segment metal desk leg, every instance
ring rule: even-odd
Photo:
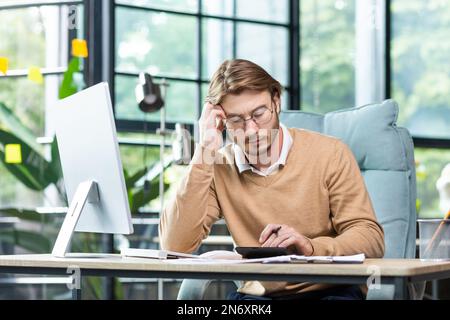
[[[435,300],[439,300],[439,284],[438,280],[433,280],[431,281],[432,299]]]
[[[403,300],[408,299],[407,284],[407,279],[406,279],[402,277],[399,277],[394,279],[395,290],[394,297],[395,300]]]
[[[79,268],[75,268],[74,271],[73,275],[71,277],[72,282],[68,285],[68,287],[72,292],[72,299],[75,300],[81,300],[81,296],[82,276],[81,271]],[[69,271],[72,272],[72,270]]]
[[[72,299],[75,300],[81,300],[81,288],[73,288],[72,291]]]

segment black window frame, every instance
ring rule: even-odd
[[[385,0],[385,10],[386,14],[385,23],[385,46],[386,50],[385,59],[385,99],[392,99],[392,59],[391,55],[392,31],[393,33],[392,24],[393,20],[391,6],[393,1],[389,0]],[[441,149],[450,149],[450,138],[447,139],[443,138],[435,138],[416,136],[412,136],[414,147],[418,148]]]
[[[236,0],[233,0],[233,4],[234,12],[232,17],[207,14],[202,12],[202,1],[198,0],[197,12],[184,12],[176,10],[170,10],[146,6],[139,6],[111,1],[111,5],[110,12],[115,13],[115,8],[125,8],[150,12],[164,13],[183,16],[195,17],[197,26],[197,77],[194,79],[187,77],[164,77],[168,80],[182,81],[196,84],[197,88],[196,115],[200,116],[202,104],[200,100],[201,95],[202,85],[209,83],[209,80],[202,77],[202,60],[203,56],[202,43],[202,21],[205,19],[214,19],[220,21],[227,21],[232,22],[233,34],[232,46],[233,58],[236,58],[237,38],[236,27],[238,23],[249,23],[266,26],[273,26],[286,28],[288,35],[288,59],[287,59],[289,74],[287,78],[289,83],[284,88],[288,94],[289,103],[287,109],[294,110],[299,110],[300,92],[299,37],[299,14],[291,14],[299,11],[299,0],[288,0],[288,23],[282,23],[240,18],[236,18]],[[155,131],[159,128],[159,122],[153,121],[132,120],[116,119],[116,127],[119,132],[145,132],[146,130]],[[114,62],[109,80],[113,102],[115,106],[115,96],[114,83],[116,75],[121,76],[138,77],[138,73],[115,71],[115,30],[111,29],[109,37],[112,44],[112,47],[110,59]],[[174,129],[176,123],[169,120],[166,124],[167,129]],[[187,124],[188,129],[193,132],[195,124]],[[113,13],[110,20],[115,21],[116,17]],[[163,77],[155,76],[154,78],[158,80],[162,79]]]
[[[198,9],[196,13],[140,6],[118,3],[114,0],[99,1],[83,0],[62,0],[58,1],[26,1],[15,4],[0,4],[0,10],[6,10],[53,5],[57,6],[70,5],[84,5],[84,35],[88,43],[90,55],[86,60],[84,75],[87,86],[106,80],[110,86],[113,106],[115,110],[115,91],[114,87],[116,75],[131,76],[137,77],[137,73],[115,72],[115,8],[119,7],[156,12],[162,12],[179,15],[197,17],[198,35],[197,48],[198,52],[197,71],[198,75],[196,79],[177,77],[163,77],[169,80],[185,81],[197,84],[197,98],[201,97],[201,84],[207,84],[208,80],[202,78],[202,66],[201,62],[202,54],[201,41],[202,34],[201,25],[202,19],[209,18],[233,22],[234,31],[238,22],[245,22],[263,25],[281,26],[288,29],[288,67],[289,73],[288,78],[289,84],[286,88],[289,98],[288,110],[301,110],[300,100],[301,94],[300,53],[300,30],[301,26],[300,7],[300,0],[288,0],[288,14],[289,18],[287,23],[282,23],[236,18],[236,11],[232,17],[226,17],[202,13],[202,0],[198,1]],[[391,57],[392,21],[391,0],[385,0],[385,45],[386,49],[385,62],[385,100],[392,97],[392,70]],[[135,132],[156,131],[159,126],[159,122],[149,121],[145,125],[144,121],[116,119],[116,125],[119,132]],[[437,148],[446,149],[450,148],[450,139],[413,136],[414,146],[424,148]],[[62,75],[65,71],[61,68],[54,68],[43,71],[43,75]],[[77,29],[69,30],[69,42],[76,37]],[[1,77],[24,77],[28,74],[23,72]],[[236,31],[233,35],[233,55],[236,56]],[[168,122],[166,127],[173,130],[175,123]],[[201,105],[198,100],[196,112],[200,115]],[[233,0],[233,7],[236,8],[236,0]],[[188,126],[192,131],[194,126]],[[94,45],[101,42],[101,46]]]
[[[83,5],[85,0],[67,0],[47,1],[32,0],[28,1],[23,1],[19,3],[12,4],[8,3],[0,4],[0,11],[9,10],[24,9],[33,7],[52,6],[60,6]],[[63,75],[66,69],[61,67],[54,67],[52,68],[46,68],[43,70],[41,72],[43,76],[52,75]],[[14,74],[10,74],[2,75],[1,78],[6,78],[27,77],[28,73],[26,70],[22,72],[15,72]],[[77,30],[78,29],[74,28],[68,31],[68,43],[70,44],[72,40],[77,37]],[[69,62],[71,57],[71,47],[72,46],[68,45],[67,62]]]

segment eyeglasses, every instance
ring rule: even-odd
[[[269,108],[262,106],[253,111],[251,115],[248,119],[244,119],[243,117],[239,116],[233,116],[225,118],[225,124],[228,129],[240,129],[244,127],[246,121],[253,120],[258,126],[266,124],[271,121],[273,114],[274,110]]]

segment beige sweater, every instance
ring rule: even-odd
[[[265,226],[271,223],[289,225],[305,236],[311,239],[315,255],[348,255],[362,253],[371,258],[382,257],[384,253],[384,237],[382,227],[377,223],[372,205],[357,163],[349,148],[338,139],[303,129],[288,129],[294,141],[285,165],[276,173],[266,177],[247,171],[240,175],[234,163],[233,147],[229,145],[222,148],[215,158],[216,164],[191,164],[187,175],[183,180],[174,199],[167,205],[161,217],[160,228],[161,248],[183,252],[191,252],[197,249],[203,239],[208,236],[212,224],[220,218],[224,218],[234,242],[239,246],[260,246],[258,239]],[[327,286],[307,283],[265,282],[249,281],[238,291],[249,294],[274,296],[318,289]]]

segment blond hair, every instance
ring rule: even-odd
[[[250,61],[242,59],[235,59],[233,60],[225,60],[220,66],[214,74],[209,85],[208,94],[205,100],[214,105],[222,103],[226,95],[231,94],[238,94],[245,90],[263,91],[268,90],[272,99],[281,97],[282,88],[281,84],[276,80],[260,66]]]

